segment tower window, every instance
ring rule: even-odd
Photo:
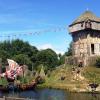
[[[91,53],[94,54],[94,44],[91,44]]]
[[[83,23],[81,23],[81,27],[83,27]]]

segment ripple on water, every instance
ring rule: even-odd
[[[0,96],[4,96],[3,95],[7,96],[22,97],[27,99],[25,100],[100,100],[100,94],[96,94],[86,93],[73,93],[63,90],[51,89],[45,88],[47,89],[40,89],[32,91],[26,91],[14,93],[15,92],[10,92],[6,94],[1,92],[0,91]]]

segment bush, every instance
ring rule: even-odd
[[[100,56],[96,61],[95,65],[98,67],[100,67]]]

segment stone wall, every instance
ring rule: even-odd
[[[79,62],[82,61],[83,63],[84,68],[86,66],[94,66],[96,63],[96,61],[100,56],[93,56],[85,58],[77,57],[69,56],[71,57],[66,57],[65,60],[65,64],[74,65],[74,66],[78,66]]]
[[[92,30],[90,34],[89,31],[82,31],[78,33],[75,34],[77,35],[73,35],[73,55],[76,56],[86,55],[87,56],[91,56],[96,55],[94,56],[100,55],[100,36],[99,32],[93,31]],[[91,44],[93,44],[94,48],[94,53],[92,53]]]

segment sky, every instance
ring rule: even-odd
[[[84,12],[88,9],[98,16],[99,18],[100,16],[100,0],[0,0],[0,35],[1,41],[9,39],[10,40],[18,38],[24,40],[24,41],[28,41],[31,45],[35,46],[39,49],[44,49],[49,48],[53,49],[56,53],[60,53],[62,54],[68,50],[69,44],[72,40],[71,35],[69,35],[68,29],[68,25],[69,25],[78,17]],[[6,36],[7,34],[7,38]]]

